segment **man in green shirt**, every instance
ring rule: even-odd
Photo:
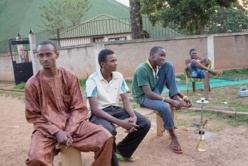
[[[183,152],[176,135],[174,129],[174,124],[171,113],[170,106],[171,105],[177,109],[184,107],[189,107],[193,104],[188,97],[183,95],[182,93],[178,91],[176,83],[175,74],[173,65],[169,62],[165,62],[166,53],[164,47],[156,46],[151,49],[149,58],[143,63],[139,65],[135,71],[133,76],[132,93],[134,99],[140,106],[149,108],[155,110],[159,112],[164,122],[164,128],[169,131],[172,140],[171,145],[171,149],[176,153],[181,153]],[[161,95],[165,85],[166,85],[169,90],[169,97],[165,97]]]

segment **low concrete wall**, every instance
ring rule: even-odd
[[[243,68],[247,68],[248,66],[248,34],[238,34],[234,35],[216,35],[214,38],[214,42],[215,48],[214,46],[215,58],[215,63],[216,61],[215,68],[218,69],[226,69]]]
[[[0,57],[0,80],[9,81],[14,81],[14,76],[13,72],[14,73],[13,69],[12,62],[10,54],[8,55],[7,55]]]
[[[198,55],[203,57],[207,57],[211,59],[215,68],[219,69],[248,68],[248,33],[231,33],[229,34],[207,35],[193,36],[181,38],[169,39],[162,39],[156,40],[152,39],[148,39],[125,41],[120,41],[88,44],[86,45],[76,46],[59,49],[60,55],[58,59],[57,65],[62,66],[74,72],[80,79],[85,78],[95,71],[99,67],[97,58],[98,52],[104,48],[106,48],[114,50],[118,59],[118,71],[122,72],[125,78],[132,78],[133,72],[140,63],[144,62],[149,55],[150,49],[154,46],[163,46],[167,52],[166,59],[174,64],[176,74],[182,73],[185,66],[184,61],[189,58],[189,50],[193,48],[197,49]],[[12,62],[10,56],[0,57],[0,80],[14,81]],[[37,70],[41,68],[36,57],[34,62]]]
[[[154,46],[161,46],[165,48],[166,52],[166,60],[172,62],[174,65],[176,73],[182,73],[185,67],[185,60],[189,58],[189,54],[188,53],[191,48],[195,48],[201,51],[197,51],[204,57],[207,57],[207,36],[202,36],[199,38],[194,37],[190,38],[181,38],[170,40],[139,40],[131,42],[125,43],[118,43],[120,44],[112,43],[106,43],[105,48],[113,49],[118,57],[118,70],[121,71],[126,78],[131,78],[134,71],[138,65],[146,60],[149,56],[150,49]]]

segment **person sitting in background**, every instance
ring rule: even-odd
[[[205,99],[207,100],[211,100],[211,97],[209,97],[209,73],[215,76],[220,76],[222,73],[222,71],[220,71],[214,70],[210,68],[209,60],[208,58],[204,58],[197,56],[197,52],[196,49],[192,49],[189,51],[190,59],[185,60],[185,63],[190,72],[190,76],[193,78],[205,78],[204,88],[205,90]]]

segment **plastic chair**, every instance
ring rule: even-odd
[[[190,75],[190,70],[187,68],[185,68],[184,70],[186,85],[187,93],[188,95],[188,86],[189,82],[192,82],[192,88],[194,93],[196,90],[196,82],[203,82],[205,88],[205,79],[203,78],[192,78]],[[205,67],[211,68],[211,62],[209,59],[208,65]],[[209,86],[209,91],[211,91],[210,84]]]

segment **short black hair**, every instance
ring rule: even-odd
[[[54,47],[54,51],[57,52],[57,50],[56,46],[53,42],[49,41],[44,41],[39,44],[40,45],[48,45],[49,44],[53,46]]]
[[[150,52],[150,56],[154,53],[155,53],[160,49],[164,49],[164,47],[160,46],[155,46],[151,48]]]
[[[100,51],[98,55],[98,62],[100,66],[101,67],[102,67],[101,64],[101,62],[106,62],[106,58],[108,55],[115,54],[114,51],[113,51],[109,49],[104,49]]]
[[[195,51],[197,50],[193,48],[191,49],[190,49],[189,53],[193,52],[191,51]]]

